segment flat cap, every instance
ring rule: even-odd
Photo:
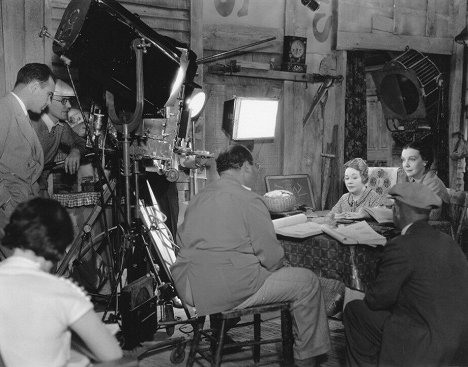
[[[59,79],[57,79],[55,85],[54,95],[65,97],[74,97],[75,95],[73,88],[69,85],[63,81]]]
[[[393,199],[404,203],[408,205],[416,208],[429,210],[440,207],[442,205],[442,201],[440,197],[436,194],[427,186],[419,183],[412,183],[409,182],[405,183],[400,183],[395,185],[390,189],[388,193]]]

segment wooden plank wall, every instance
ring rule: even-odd
[[[48,2],[43,0],[38,1],[24,0],[0,0],[1,10],[0,8],[2,28],[0,31],[0,94],[2,95],[13,88],[17,72],[25,63],[32,62],[45,62],[44,41],[37,36],[44,22],[44,9]]]
[[[429,0],[340,0],[338,7],[338,18],[337,49],[349,50],[354,49],[382,49],[394,51],[403,51],[406,46],[416,49],[424,53],[451,54],[454,33],[453,28],[454,24],[453,19],[457,17],[458,0],[439,1]]]
[[[315,202],[320,210],[323,177],[322,172],[323,160],[321,153],[333,154],[336,158],[332,160],[332,171],[334,175],[328,196],[328,207],[338,199],[341,187],[340,178],[343,160],[339,142],[343,140],[344,112],[344,91],[340,84],[331,87],[304,127],[303,120],[308,111],[319,84],[314,82],[308,84],[290,81],[245,78],[234,76],[221,76],[209,74],[206,66],[204,76],[205,87],[210,91],[207,109],[205,114],[206,126],[206,146],[216,153],[228,146],[232,141],[221,130],[223,103],[236,94],[242,96],[281,96],[281,102],[275,139],[271,141],[257,141],[253,143],[253,156],[259,160],[262,168],[254,190],[259,193],[265,193],[264,175],[306,173],[310,175]],[[344,74],[346,69],[346,55],[332,51],[330,39],[334,39],[331,25],[334,18],[332,1],[321,1],[323,10],[313,13],[299,2],[285,0],[284,5],[284,28],[268,28],[255,25],[204,24],[204,56],[218,53],[273,36],[276,40],[232,58],[238,61],[281,64],[283,56],[283,35],[306,37],[308,41],[306,61],[309,73]],[[226,65],[230,60],[224,60],[219,62]]]
[[[459,45],[454,42],[454,37],[464,29],[466,22],[467,0],[449,0],[445,1],[423,0],[340,0],[338,4],[337,50],[374,50],[403,51],[408,46],[421,52],[444,55],[451,55],[450,68],[448,137],[445,138],[449,143],[448,151],[452,152],[457,141],[451,137],[454,132],[467,130],[462,115],[463,92],[462,87],[465,49],[463,45]],[[456,183],[456,162],[450,160],[449,167],[449,186],[453,188]]]
[[[203,38],[204,56],[209,56],[237,48],[241,46],[273,36],[277,37],[277,40],[268,43],[252,52],[247,52],[227,59],[204,65],[204,87],[208,97],[205,112],[205,145],[208,150],[216,155],[232,143],[228,137],[221,128],[222,123],[224,102],[236,96],[253,97],[281,97],[282,81],[269,81],[261,79],[213,75],[208,72],[208,67],[217,64],[226,64],[233,60],[249,62],[269,63],[271,59],[279,60],[282,36],[282,30],[270,28],[236,26],[228,25],[224,26],[210,25],[205,25],[203,29]],[[262,166],[254,190],[261,193],[265,191],[264,176],[268,174],[281,174],[282,144],[281,118],[279,118],[276,128],[275,139],[270,141],[261,141],[250,144],[254,157]]]

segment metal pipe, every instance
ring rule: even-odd
[[[130,158],[129,149],[130,145],[128,124],[123,124],[123,174],[125,181],[125,197],[126,213],[125,211],[127,223],[129,226],[131,223],[131,212],[130,189],[130,175],[131,177],[130,168]]]
[[[271,41],[276,39],[276,37],[271,37],[264,40],[259,41],[249,44],[238,47],[234,49],[210,56],[205,57],[197,60],[196,63],[199,64],[203,64],[215,61],[221,59],[226,58],[237,53],[241,50],[261,44]]]

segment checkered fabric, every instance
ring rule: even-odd
[[[347,286],[352,287],[352,264],[350,248],[340,243],[327,235],[324,234],[307,238],[302,240],[290,239],[281,239],[280,242],[284,248],[285,254],[292,266],[304,267],[312,270],[319,277],[335,279],[342,281]],[[368,246],[356,245],[353,260],[356,265],[362,285],[366,288],[376,277],[376,268],[378,259],[383,250],[382,245],[375,248]]]
[[[100,192],[83,192],[82,193],[60,194],[53,194],[52,198],[60,202],[63,206],[68,208],[77,207],[83,206],[94,205],[99,202],[100,198]]]

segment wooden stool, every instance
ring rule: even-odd
[[[186,366],[189,367],[193,366],[197,353],[207,360],[211,362],[211,366],[220,366],[223,358],[223,349],[235,346],[253,346],[253,359],[256,365],[260,360],[260,348],[261,344],[269,344],[282,342],[282,358],[279,359],[285,366],[294,364],[293,351],[293,341],[291,315],[289,310],[290,306],[289,302],[278,303],[256,306],[242,309],[227,311],[212,315],[220,319],[220,326],[218,330],[211,329],[203,330],[203,326],[205,321],[205,316],[198,317],[197,321],[194,325],[194,334],[189,355]],[[254,324],[254,338],[250,340],[236,343],[237,344],[225,344],[226,326],[229,320],[248,315],[253,315],[253,322],[241,323],[234,326],[233,328]],[[272,339],[261,339],[261,314],[273,311],[280,311],[281,315],[281,337]],[[201,335],[206,337],[210,342],[210,346],[204,347],[200,346]]]

